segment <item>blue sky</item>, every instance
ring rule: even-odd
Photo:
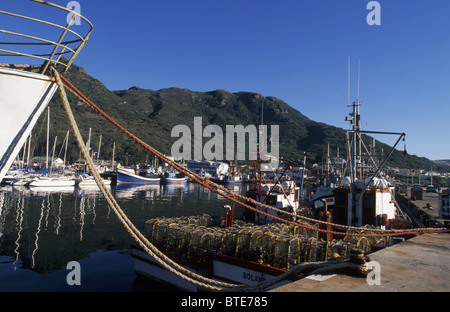
[[[351,126],[344,120],[350,111],[347,105],[348,56],[351,58],[351,101],[357,98],[358,59],[361,63],[360,76],[360,91],[362,127],[366,130],[405,132],[408,153],[435,159],[450,159],[450,144],[447,133],[450,114],[450,0],[379,0],[381,11],[381,26],[369,26],[366,21],[368,0],[135,0],[131,1],[103,0],[79,0],[81,11],[94,25],[94,30],[85,48],[76,60],[76,64],[85,68],[87,73],[100,80],[111,90],[127,89],[133,85],[156,90],[168,87],[177,87],[200,91],[223,89],[231,92],[248,91],[278,97],[311,119],[347,129]],[[2,3],[2,8],[18,12],[36,9],[41,6],[25,0]],[[378,140],[392,144],[398,137],[377,135]],[[70,1],[52,1],[65,6]]]

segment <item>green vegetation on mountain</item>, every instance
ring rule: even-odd
[[[293,160],[300,165],[303,160],[303,153],[307,152],[307,163],[320,163],[325,159],[328,142],[334,157],[338,146],[341,157],[345,157],[345,130],[311,120],[278,98],[272,97],[265,97],[259,94],[248,92],[231,93],[223,90],[218,90],[207,92],[197,92],[186,89],[172,88],[157,90],[150,90],[132,86],[129,90],[110,91],[99,81],[88,75],[83,68],[73,65],[64,76],[97,105],[124,127],[152,146],[165,154],[170,155],[171,147],[178,137],[171,138],[172,128],[177,125],[188,125],[193,133],[193,117],[202,117],[203,128],[211,124],[218,125],[225,131],[227,125],[260,125],[262,116],[266,125],[279,125],[280,135],[280,156]],[[152,156],[70,93],[67,93],[76,119],[85,141],[88,139],[89,128],[93,129],[91,147],[94,151],[98,151],[100,134],[102,137],[100,159],[111,160],[113,141],[115,145],[115,159],[123,164],[127,163],[132,164],[151,160]],[[61,155],[63,139],[67,130],[71,130],[59,96],[58,90],[50,104],[51,116],[50,138],[52,148],[55,136],[58,136],[56,156]],[[426,158],[405,154],[396,149],[387,165],[402,168],[430,168],[432,162]],[[46,113],[42,115],[33,132],[33,140],[35,155],[42,154],[42,148],[45,144]],[[79,151],[71,131],[71,135],[69,139],[68,158],[70,162],[78,161]],[[387,153],[391,147],[377,141],[377,148]]]

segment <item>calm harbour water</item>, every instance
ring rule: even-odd
[[[173,290],[137,277],[133,269],[130,249],[133,239],[126,231],[99,191],[95,189],[80,189],[18,188],[3,185],[0,189],[0,291],[11,291],[15,292],[28,291],[99,291],[103,292],[120,291],[163,291]],[[194,183],[188,183],[180,185],[116,186],[111,189],[119,205],[139,230],[143,231],[147,220],[152,218],[161,217],[187,216],[208,213],[215,219],[225,215],[224,204],[234,205],[228,200]],[[66,279],[72,268],[66,269],[67,264],[72,261],[78,261],[81,269],[81,285],[68,286]],[[245,192],[249,185],[235,186],[235,191]],[[235,216],[240,214],[241,208],[236,207]]]

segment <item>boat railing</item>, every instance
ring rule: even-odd
[[[33,0],[31,1],[50,6],[66,12],[67,16],[64,20],[68,23],[64,26],[48,21],[27,16],[0,10],[0,14],[10,16],[11,18],[25,20],[35,24],[36,27],[27,28],[27,32],[31,29],[41,29],[40,26],[51,27],[56,37],[60,34],[56,41],[46,38],[12,30],[0,29],[0,33],[6,34],[12,40],[0,42],[0,57],[13,56],[26,57],[36,59],[43,61],[42,65],[38,66],[38,70],[42,75],[46,72],[50,65],[61,68],[65,72],[70,66],[74,60],[85,45],[92,31],[93,27],[92,23],[75,10],[71,10],[65,7],[42,0]],[[69,28],[75,24],[75,19],[81,19],[86,23],[87,27],[82,27],[84,34],[80,34]],[[42,51],[43,47],[47,50]],[[14,23],[9,24],[14,25]]]

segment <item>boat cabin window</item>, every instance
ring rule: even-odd
[[[277,202],[277,195],[270,195],[272,196],[268,196],[266,202],[269,205],[275,205]]]

